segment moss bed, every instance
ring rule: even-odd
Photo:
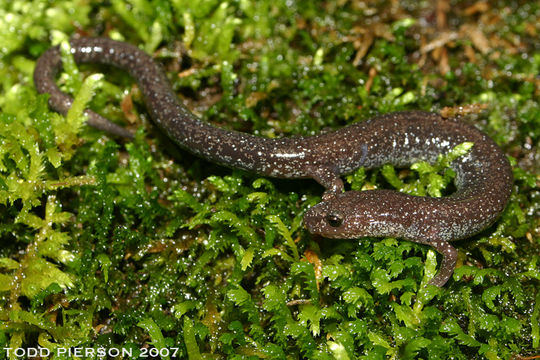
[[[0,358],[24,358],[33,349],[50,351],[49,358],[99,358],[98,349],[132,351],[132,358],[225,359],[533,359],[540,355],[540,157],[538,149],[540,138],[540,3],[532,1],[389,1],[197,0],[61,0],[13,0],[0,2],[0,349]],[[101,66],[75,66],[65,54],[66,67],[57,82],[79,102],[67,118],[48,109],[46,95],[38,95],[31,78],[36,60],[47,48],[77,36],[106,36],[138,45],[162,63],[179,97],[202,119],[222,127],[270,137],[314,134],[392,111],[417,109],[464,114],[462,120],[480,127],[500,145],[512,161],[515,180],[511,201],[498,222],[480,234],[455,244],[459,251],[458,267],[446,287],[423,286],[441,259],[429,247],[402,240],[369,238],[335,241],[312,236],[301,225],[305,210],[320,201],[323,189],[312,180],[278,180],[217,166],[178,148],[152,125],[136,85],[125,72]],[[348,189],[395,188],[414,194],[444,195],[452,190],[443,167],[422,165],[409,169],[360,169],[345,178]],[[80,114],[86,106],[137,133],[134,141],[113,137],[85,125]]]

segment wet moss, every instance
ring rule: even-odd
[[[416,358],[504,358],[537,354],[540,345],[539,196],[538,140],[540,135],[538,28],[540,9],[534,2],[519,1],[428,3],[405,2],[387,7],[387,2],[203,1],[67,1],[16,0],[0,5],[0,241],[0,343],[2,347],[107,348],[138,349],[148,347],[177,349],[176,358]],[[394,239],[327,240],[313,237],[302,228],[303,211],[319,201],[322,189],[312,181],[268,179],[214,165],[178,149],[151,125],[137,88],[125,73],[103,67],[70,65],[58,82],[81,103],[67,119],[49,110],[44,95],[37,95],[31,77],[35,59],[48,47],[75,35],[108,36],[137,44],[163,63],[176,91],[199,116],[221,126],[266,136],[308,135],[367,119],[375,114],[408,109],[439,110],[483,103],[462,120],[476,124],[496,140],[512,158],[516,186],[510,204],[497,223],[479,235],[456,244],[461,256],[453,279],[444,288],[424,287],[425,275],[436,270],[437,255],[426,246]],[[388,166],[368,172],[360,169],[346,178],[350,188],[392,187],[435,196],[449,191],[451,175],[441,165],[416,164],[411,171]],[[86,105],[139,131],[134,142],[111,138],[80,123],[80,112]],[[86,75],[101,71],[103,78]]]

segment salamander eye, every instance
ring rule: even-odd
[[[341,225],[343,221],[342,217],[339,214],[335,213],[330,213],[326,215],[325,219],[330,226],[333,227],[337,228],[337,227],[341,226]]]

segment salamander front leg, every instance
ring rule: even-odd
[[[320,168],[313,172],[312,177],[320,184],[326,189],[322,196],[322,200],[327,200],[338,194],[342,193],[344,190],[344,185],[342,179],[330,169],[320,169]]]
[[[437,274],[434,278],[430,280],[429,284],[441,287],[449,280],[452,275],[454,271],[457,258],[457,250],[446,241],[440,240],[428,243],[436,250],[443,255],[443,257],[439,272]]]

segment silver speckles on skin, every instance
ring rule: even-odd
[[[395,236],[430,245],[444,255],[441,270],[431,283],[441,287],[453,273],[457,252],[447,241],[468,237],[492,224],[505,207],[511,193],[512,177],[510,166],[505,156],[492,140],[475,128],[454,120],[445,120],[436,114],[416,111],[387,114],[331,132],[326,132],[316,136],[272,139],[222,129],[202,122],[181,104],[171,89],[164,73],[149,55],[132,45],[104,38],[84,38],[71,41],[71,50],[76,62],[109,64],[128,71],[137,81],[152,119],[181,147],[217,163],[269,176],[291,178],[313,178],[327,189],[323,197],[323,202],[311,208],[304,217],[305,224],[312,233],[335,238],[349,238],[363,236]],[[344,185],[339,177],[363,165],[370,169],[388,163],[398,166],[408,165],[418,160],[434,161],[438,154],[447,152],[455,146],[466,141],[475,143],[472,150],[465,156],[453,162],[452,167],[456,172],[456,194],[443,198],[416,197],[386,190],[342,193]],[[49,104],[54,109],[66,115],[74,100],[60,91],[55,82],[55,75],[62,66],[59,49],[55,47],[48,50],[38,59],[33,77],[39,93],[50,93]],[[132,137],[132,133],[87,109],[88,125],[125,137]]]

